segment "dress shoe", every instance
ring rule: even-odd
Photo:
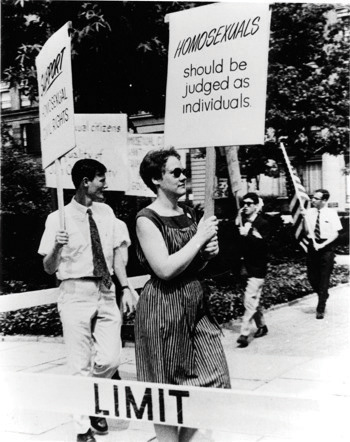
[[[258,329],[254,335],[255,338],[263,337],[264,336],[268,333],[268,329],[266,325],[259,327],[258,328]]]
[[[77,434],[77,442],[96,442],[96,440],[93,434],[91,429],[90,429],[85,433],[81,434]]]
[[[323,319],[324,317],[324,312],[316,312],[316,319]]]
[[[241,347],[247,347],[249,343],[248,342],[248,336],[240,335],[238,339],[237,338],[237,342],[240,346]]]
[[[99,417],[91,416],[90,419],[91,426],[94,431],[98,434],[100,435],[104,435],[108,433],[108,425],[106,419],[102,417]]]

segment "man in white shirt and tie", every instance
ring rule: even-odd
[[[318,303],[316,311],[316,319],[324,319],[326,303],[329,296],[328,290],[330,278],[334,265],[334,248],[335,242],[342,227],[340,220],[336,211],[327,207],[327,202],[330,196],[329,192],[324,189],[319,189],[315,191],[311,201],[312,207],[304,212],[306,230],[310,239],[307,260],[307,264],[308,278],[313,289],[318,295]]]
[[[104,201],[104,192],[107,188],[106,179],[106,167],[101,163],[92,159],[77,160],[72,169],[72,178],[76,191],[72,201],[64,207],[65,229],[60,227],[58,210],[48,216],[38,252],[43,256],[44,270],[50,274],[55,273],[60,281],[58,305],[67,352],[67,363],[70,374],[74,375],[112,378],[120,362],[121,340],[120,334],[122,318],[115,297],[115,288],[111,276],[114,272],[122,287],[123,293],[122,304],[130,309],[136,304],[129,287],[125,268],[128,256],[129,234],[125,223],[115,217],[113,211]],[[74,416],[78,442],[95,442],[94,433],[105,434],[109,431],[105,417]]]

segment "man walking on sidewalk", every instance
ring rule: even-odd
[[[257,338],[266,335],[268,331],[265,321],[260,303],[260,299],[267,270],[267,241],[270,231],[270,227],[269,223],[260,213],[262,203],[257,194],[252,192],[246,194],[243,198],[243,205],[240,211],[240,215],[242,218],[242,224],[239,228],[240,240],[240,244],[244,266],[246,270],[248,278],[244,296],[244,302],[245,312],[242,321],[241,332],[237,342],[242,347],[248,346],[248,338],[252,328],[253,320],[258,328],[254,336]],[[236,222],[239,223],[238,218]]]
[[[324,319],[326,303],[329,296],[328,290],[330,278],[334,265],[334,248],[335,242],[342,227],[340,220],[336,211],[326,207],[330,195],[328,191],[324,189],[317,189],[311,199],[312,207],[303,212],[305,219],[305,228],[311,238],[310,231],[312,231],[315,241],[313,242],[310,238],[307,259],[307,266],[308,278],[313,289],[318,294],[318,302],[316,310],[316,319]]]
[[[44,256],[43,261],[45,271],[50,274],[57,273],[57,277],[60,281],[58,305],[67,352],[68,369],[72,375],[91,376],[106,378],[111,378],[117,369],[120,360],[121,346],[121,315],[115,299],[115,287],[110,276],[114,270],[123,290],[123,302],[131,309],[133,305],[133,298],[129,288],[125,268],[127,257],[127,248],[130,244],[129,235],[125,224],[116,218],[111,208],[103,203],[106,186],[106,167],[94,159],[84,159],[76,162],[72,170],[72,179],[77,192],[70,203],[64,207],[65,229],[60,228],[58,210],[48,216],[38,252]],[[78,442],[96,442],[91,427],[99,434],[108,434],[107,422],[104,418],[81,416],[74,416]],[[93,350],[95,354],[92,360]]]

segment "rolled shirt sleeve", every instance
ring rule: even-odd
[[[116,218],[115,217],[114,228],[114,249],[119,248],[122,254],[122,255],[124,262],[127,262],[128,256],[128,248],[131,244],[131,242],[128,230],[126,223]]]
[[[59,220],[56,212],[52,212],[47,218],[45,225],[45,229],[41,239],[38,251],[39,255],[45,256],[52,251],[54,246],[56,233],[59,229]]]

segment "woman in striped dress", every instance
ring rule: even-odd
[[[154,202],[138,213],[136,224],[138,258],[151,275],[140,296],[136,315],[135,326],[136,360],[138,381],[221,388],[231,388],[227,364],[220,338],[220,330],[206,315],[202,287],[197,278],[198,271],[203,268],[207,261],[218,254],[217,223],[215,215],[197,224],[193,209],[178,204],[178,199],[185,194],[186,173],[182,168],[179,155],[174,148],[148,152],[142,162],[140,168],[140,174],[145,183],[157,196]],[[172,426],[154,425],[158,441],[170,442],[189,441],[196,430],[188,428],[179,429]]]

